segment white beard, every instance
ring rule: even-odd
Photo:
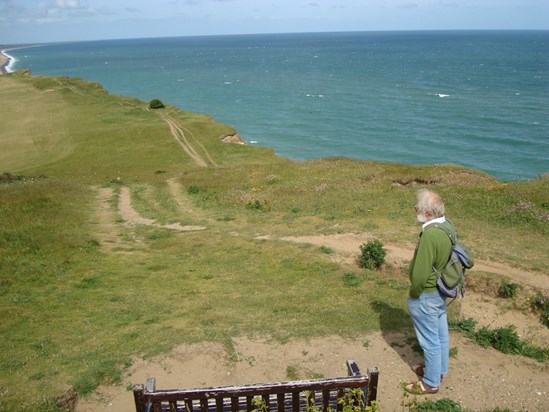
[[[422,224],[426,223],[427,219],[427,218],[424,213],[419,213],[416,215],[416,219],[418,223]]]

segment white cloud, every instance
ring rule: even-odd
[[[2,20],[9,24],[14,22],[29,25],[36,24],[40,25],[65,21],[70,19],[79,18],[92,18],[96,16],[102,16],[115,14],[113,9],[104,6],[94,7],[89,7],[87,0],[61,0],[39,1],[19,1],[16,6],[14,0],[0,0],[0,13],[3,18]]]
[[[274,32],[367,30],[466,29],[549,29],[549,0],[270,0],[34,0],[0,0],[0,26],[4,42],[34,41],[47,39],[58,40],[141,37],[143,33],[143,27],[147,27],[151,36],[164,36]]]
[[[85,3],[84,5],[79,3],[84,3],[77,0],[56,0],[56,4],[58,8],[63,9],[73,9],[86,7]]]

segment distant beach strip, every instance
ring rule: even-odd
[[[14,58],[6,53],[5,50],[0,50],[0,70],[2,74],[11,72],[11,67],[15,60]]]

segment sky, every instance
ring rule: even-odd
[[[313,32],[411,30],[549,30],[549,0],[0,0],[0,44],[44,43],[49,42],[156,37],[235,34]]]

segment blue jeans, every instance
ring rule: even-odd
[[[448,374],[449,352],[449,337],[446,307],[446,301],[437,290],[433,292],[425,292],[420,295],[419,299],[408,298],[408,306],[412,319],[418,341],[424,352],[425,366],[425,373],[422,380],[430,386],[435,387],[440,387],[441,376],[445,376]]]

